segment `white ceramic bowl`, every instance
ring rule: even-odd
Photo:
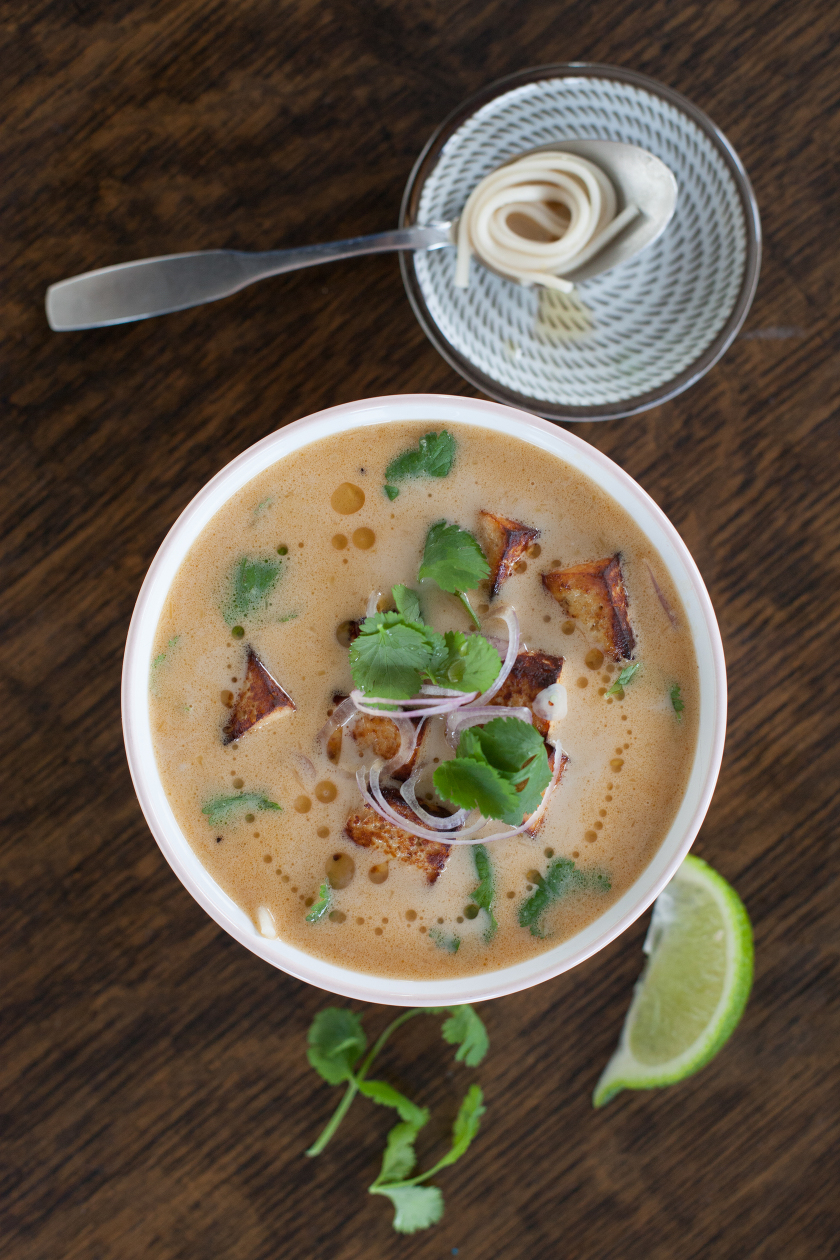
[[[128,633],[122,680],[123,727],[129,767],[142,810],[161,851],[185,887],[214,920],[244,946],[277,968],[322,988],[348,997],[401,1006],[448,1005],[479,1001],[521,990],[557,975],[590,957],[628,927],[652,902],[672,876],[696,837],[712,796],[723,751],[726,714],[725,662],[715,614],[700,574],[681,538],[654,501],[619,467],[587,443],[542,419],[495,403],[437,395],[399,395],[343,404],[290,424],[251,447],[220,471],[185,509],[161,545],[141,589]],[[504,432],[553,453],[592,478],[626,509],[658,550],[680,594],[690,624],[699,666],[700,704],[698,743],[686,793],[673,823],[653,861],[618,901],[577,935],[524,962],[488,973],[449,980],[401,980],[377,977],[325,962],[282,942],[258,935],[250,919],[210,876],[183,835],[163,788],[154,753],[148,701],[148,678],[157,623],[173,579],[193,543],[218,510],[255,475],[292,452],[337,432],[386,423],[393,425],[420,421],[436,424],[456,423]]]

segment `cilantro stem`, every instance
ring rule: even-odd
[[[406,1011],[390,1023],[376,1041],[364,1059],[361,1066],[349,1080],[343,1097],[324,1129],[314,1143],[304,1153],[310,1157],[319,1155],[331,1139],[349,1109],[360,1086],[372,1066],[374,1060],[395,1030],[414,1016],[426,1013],[425,1008],[417,1008]]]
[[[466,593],[456,590],[455,594],[465,608],[471,619],[477,629],[481,630],[481,624],[476,614],[470,604]]]

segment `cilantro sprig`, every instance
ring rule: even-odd
[[[499,820],[518,827],[538,806],[551,780],[551,771],[544,742],[538,731],[530,724],[514,717],[500,718],[462,732],[455,758],[441,764],[434,772],[433,781],[438,794],[463,809],[478,808],[485,817]]]
[[[637,662],[622,669],[615,680],[605,693],[605,696],[614,696],[619,698],[623,697],[624,689],[633,678],[640,667],[641,662]]]
[[[440,521],[429,529],[425,545],[423,560],[418,573],[418,580],[433,579],[441,589],[459,598],[476,626],[481,625],[470,605],[465,592],[474,588],[490,574],[490,566],[479,544],[472,534],[456,525]]]
[[[261,794],[252,792],[244,792],[233,795],[220,795],[206,802],[202,809],[202,814],[206,816],[209,824],[213,828],[232,821],[243,808],[252,811],[281,811],[282,806]]]
[[[493,911],[496,896],[494,868],[487,849],[484,845],[478,844],[472,846],[473,857],[479,884],[471,895],[472,902],[481,910],[487,912],[489,923],[484,933],[485,942],[490,943],[498,928],[498,924]]]
[[[395,1209],[394,1228],[399,1232],[410,1233],[438,1222],[444,1210],[443,1196],[438,1188],[420,1185],[463,1156],[476,1134],[484,1111],[482,1090],[472,1084],[461,1104],[454,1123],[450,1150],[428,1170],[412,1176],[416,1163],[414,1145],[418,1134],[429,1120],[429,1110],[413,1102],[388,1082],[366,1079],[373,1063],[391,1035],[408,1020],[420,1015],[448,1015],[441,1029],[444,1041],[457,1047],[455,1060],[475,1068],[484,1058],[490,1043],[483,1022],[470,1005],[456,1007],[408,1009],[389,1024],[366,1055],[367,1041],[360,1016],[344,1008],[327,1008],[316,1016],[309,1030],[308,1058],[311,1066],[331,1085],[346,1083],[345,1095],[320,1136],[305,1154],[319,1156],[335,1132],[358,1093],[397,1112],[400,1122],[390,1130],[380,1172],[368,1192],[389,1197]]]
[[[243,556],[234,567],[229,577],[229,590],[224,612],[225,621],[230,625],[240,622],[268,607],[269,599],[282,571],[282,562],[276,558],[254,558]]]
[[[319,921],[327,911],[331,902],[331,888],[328,881],[325,881],[320,885],[318,897],[305,917],[307,923],[314,923]]]
[[[678,721],[682,721],[682,714],[685,708],[685,703],[681,696],[681,686],[675,683],[670,689],[670,697],[673,709],[676,715]]]
[[[451,470],[456,451],[456,441],[445,429],[442,433],[430,432],[419,439],[417,448],[407,451],[394,459],[388,466],[385,473],[386,481],[384,489],[390,501],[396,499],[400,492],[393,482],[425,475],[437,478],[446,477]]]
[[[389,699],[406,699],[416,694],[424,681],[462,691],[485,691],[502,668],[498,651],[483,636],[452,631],[440,635],[421,620],[419,601],[416,593],[403,585],[392,588],[396,611],[373,614],[365,619],[349,649],[351,672],[355,685],[367,695]]]
[[[520,926],[529,928],[531,935],[542,938],[546,935],[542,925],[543,915],[554,902],[571,892],[590,889],[606,893],[612,887],[608,876],[598,872],[590,875],[577,868],[574,861],[568,858],[560,857],[550,864],[545,875],[538,875],[536,889],[528,899],[520,906],[518,918]]]

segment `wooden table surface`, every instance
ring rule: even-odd
[[[329,0],[35,0],[3,6],[2,234],[3,726],[3,1253],[18,1260],[231,1260],[404,1257],[660,1260],[837,1256],[837,802],[838,672],[828,649],[838,636],[837,425],[838,21],[830,0],[713,0],[709,3],[545,0]],[[228,938],[187,894],[159,854],[134,798],[120,737],[119,686],[124,635],[142,577],[170,524],[207,479],[243,449],[283,423],[341,401],[394,392],[472,393],[424,339],[404,296],[394,255],[362,259],[261,284],[223,303],[121,328],[57,335],[47,329],[42,302],[47,284],[95,265],[218,245],[258,249],[336,238],[393,226],[410,165],[433,128],[471,91],[516,69],[565,59],[617,63],[649,73],[695,99],[734,142],[754,182],[766,235],[761,286],[744,330],[718,367],[681,398],[632,420],[570,426],[634,475],[670,515],[697,559],[720,619],[730,673],[730,722],[720,784],[695,848],[737,886],[756,926],[756,988],[738,1033],[705,1071],[668,1091],[625,1095],[595,1114],[589,1094],[617,1038],[638,970],[648,916],[587,964],[536,989],[482,1006],[493,1045],[475,1077],[442,1053],[435,1020],[421,1020],[385,1053],[383,1072],[447,1120],[470,1078],[484,1085],[489,1110],[474,1150],[439,1179],[449,1206],[440,1226],[406,1240],[393,1233],[387,1204],[366,1194],[392,1117],[361,1099],[326,1155],[312,1163],[301,1156],[336,1100],[304,1062],[306,1027],[330,997],[275,971]],[[380,1007],[366,1017],[377,1031],[389,1014]]]

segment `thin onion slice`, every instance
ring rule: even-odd
[[[346,725],[355,715],[358,711],[356,705],[351,696],[344,699],[335,709],[316,736],[316,742],[325,749],[331,735],[339,728]]]
[[[560,721],[566,717],[568,709],[567,691],[563,684],[555,682],[538,693],[533,702],[532,708],[535,715],[544,719],[549,722]]]
[[[426,767],[418,767],[402,785],[400,789],[400,794],[407,804],[421,820],[437,831],[444,831],[453,830],[466,824],[470,811],[462,809],[447,817],[443,817],[432,815],[420,805],[416,795],[415,785],[418,778]]]
[[[501,670],[494,681],[488,689],[476,698],[474,702],[475,707],[483,705],[496,694],[506,680],[512,669],[519,651],[520,639],[520,627],[518,617],[515,610],[512,606],[504,606],[493,612],[493,617],[503,619],[508,626],[509,634],[507,648]]]
[[[422,720],[416,725],[410,719],[402,717],[391,718],[398,730],[400,738],[400,743],[396,753],[382,766],[383,772],[389,774],[401,767],[412,757],[415,751],[419,734],[423,724]]]
[[[358,711],[369,716],[384,716],[393,718],[395,714],[406,718],[436,716],[447,714],[475,699],[477,692],[459,693],[457,697],[448,697],[420,696],[404,700],[379,697],[366,697],[360,690],[354,690],[350,696]],[[375,705],[398,706],[387,710],[371,707]],[[402,710],[398,707],[412,704],[413,708]]]

